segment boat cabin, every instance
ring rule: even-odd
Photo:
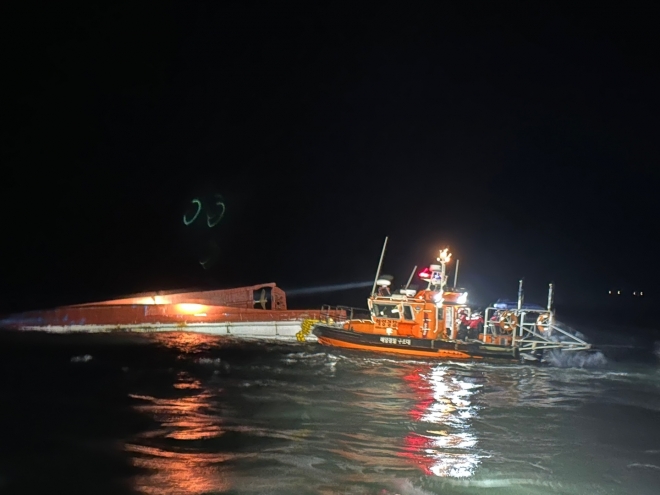
[[[432,265],[418,273],[419,277],[428,283],[427,288],[419,291],[405,288],[394,294],[390,293],[391,277],[378,278],[375,285],[379,287],[368,300],[368,306],[371,316],[371,320],[350,320],[343,326],[347,329],[359,332],[401,337],[408,337],[424,339],[447,339],[454,340],[458,338],[461,320],[470,318],[471,310],[467,304],[467,292],[463,289],[446,287],[445,265],[451,255],[444,250],[438,259],[440,265]]]
[[[405,336],[434,339],[441,338],[456,339],[460,320],[458,312],[464,312],[466,319],[470,317],[471,310],[467,305],[467,292],[454,289],[441,292],[431,290],[411,291],[403,289],[399,294],[393,294],[388,296],[378,295],[369,298],[368,304],[373,324],[373,333],[388,335]],[[354,329],[363,332],[364,328]]]

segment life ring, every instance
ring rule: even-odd
[[[510,333],[518,327],[518,319],[515,313],[510,311],[506,311],[500,315],[499,322],[499,326],[503,333]]]
[[[550,319],[550,315],[549,313],[545,313],[538,316],[536,324],[537,328],[540,333],[543,333],[548,328],[548,324]]]

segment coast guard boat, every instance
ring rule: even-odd
[[[452,359],[476,359],[493,358],[540,361],[544,352],[588,351],[592,346],[569,329],[562,328],[556,323],[553,306],[553,285],[549,286],[547,307],[522,304],[522,279],[520,283],[517,305],[501,301],[485,309],[483,314],[474,312],[469,306],[467,291],[447,285],[447,266],[452,257],[447,248],[440,251],[436,263],[423,270],[417,275],[428,284],[425,289],[417,291],[409,288],[417,267],[413,270],[406,286],[397,293],[390,293],[391,277],[379,277],[387,242],[386,238],[371,295],[368,299],[368,311],[347,307],[323,306],[320,321],[308,322],[306,331],[313,333],[322,345],[344,348],[429,358]]]

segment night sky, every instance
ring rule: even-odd
[[[459,281],[482,305],[500,297],[516,298],[517,280],[524,275],[529,300],[544,303],[548,281],[556,283],[558,304],[595,308],[612,303],[607,290],[644,291],[648,301],[660,290],[658,262],[660,124],[658,10],[650,4],[612,3],[567,8],[524,1],[504,7],[493,1],[470,7],[459,1],[433,8],[386,2],[326,7],[315,1],[285,8],[266,2],[137,2],[99,7],[90,2],[69,8],[52,1],[39,7],[22,4],[3,13],[3,91],[1,312],[92,300],[139,291],[199,286],[222,288],[274,281],[285,290],[372,280],[385,236],[390,238],[383,270],[404,285],[412,266],[428,264],[446,245],[460,261]],[[185,226],[182,219],[196,197],[210,198],[221,194],[225,213],[213,230],[199,223]],[[365,304],[365,290],[321,294],[314,302]],[[211,249],[217,258],[205,269],[199,262]],[[290,299],[291,307],[312,302]]]

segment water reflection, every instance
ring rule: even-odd
[[[191,332],[157,332],[150,335],[151,340],[157,343],[185,354],[200,352],[218,346],[218,340],[215,336]]]
[[[135,466],[146,469],[145,474],[133,480],[137,491],[149,494],[196,494],[241,491],[260,493],[291,486],[291,493],[299,493],[312,484],[338,488],[347,484],[373,486],[383,482],[383,472],[399,476],[418,468],[430,476],[464,478],[473,475],[481,460],[472,423],[477,413],[475,394],[480,390],[482,377],[448,367],[394,362],[384,367],[382,361],[328,358],[324,353],[312,358],[307,352],[280,354],[275,352],[267,358],[249,359],[235,356],[235,351],[223,353],[223,346],[204,336],[179,334],[154,336],[160,344],[178,351],[174,367],[145,375],[145,395],[133,395],[137,409],[155,423],[126,447]],[[327,361],[339,362],[338,370],[327,371]],[[196,356],[201,349],[212,349],[211,353]],[[215,362],[227,363],[227,370]]]
[[[404,378],[414,392],[418,402],[409,412],[416,430],[405,436],[402,455],[411,460],[427,474],[442,477],[468,477],[473,475],[480,462],[480,456],[476,450],[477,440],[470,422],[478,411],[472,403],[473,394],[482,386],[441,366],[416,369]]]
[[[135,487],[138,491],[152,495],[179,494],[202,494],[217,491],[229,490],[232,486],[227,471],[221,466],[230,456],[193,453],[177,453],[160,449],[128,444],[127,450],[133,453],[134,465],[149,470],[150,474],[139,477],[135,480]]]
[[[132,454],[132,460],[135,466],[146,469],[148,473],[135,479],[135,488],[141,492],[151,494],[200,494],[218,490],[227,490],[231,487],[230,476],[223,464],[237,456],[230,453],[209,453],[208,443],[224,435],[225,431],[222,424],[222,412],[212,401],[213,395],[211,391],[202,387],[200,382],[185,372],[179,372],[170,395],[185,395],[163,398],[148,396],[130,395],[142,403],[135,408],[157,421],[158,426],[132,443],[126,444],[126,450]]]

